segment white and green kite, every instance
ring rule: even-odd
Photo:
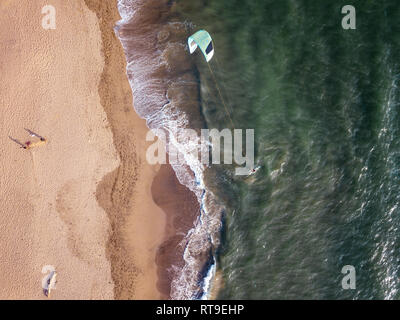
[[[208,32],[204,30],[200,30],[188,38],[188,42],[189,48],[191,54],[199,47],[202,52],[204,55],[207,62],[209,62],[213,56],[214,54],[214,50],[212,42],[212,38]]]

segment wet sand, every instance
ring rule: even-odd
[[[158,268],[158,279],[157,286],[160,291],[165,297],[169,297],[173,273],[171,272],[172,266],[182,268],[184,263],[183,254],[185,242],[184,237],[193,226],[199,214],[200,207],[195,195],[179,182],[171,166],[166,164],[161,166],[153,182],[151,190],[155,203],[163,209],[167,216],[167,221],[165,237],[163,242],[157,251],[156,261]]]
[[[113,30],[116,21],[120,19],[115,0],[104,1],[92,0],[85,0],[86,3],[98,16],[102,33],[103,49],[105,60],[105,66],[99,88],[102,104],[110,122],[116,148],[120,156],[121,166],[104,178],[97,191],[97,199],[108,214],[112,227],[112,232],[108,247],[108,253],[111,261],[112,275],[115,285],[115,299],[169,299],[171,280],[171,266],[182,266],[182,248],[176,246],[192,226],[199,211],[199,205],[195,195],[179,182],[170,165],[153,166],[148,164],[145,158],[146,151],[151,142],[145,142],[148,130],[145,121],[139,118],[132,107],[132,95],[126,73],[126,62],[122,47]],[[115,106],[120,105],[120,110]]]

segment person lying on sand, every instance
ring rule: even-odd
[[[48,141],[44,138],[40,139],[42,140],[36,142],[26,141],[24,146],[22,147],[25,149],[29,149],[46,144],[47,142]]]
[[[47,140],[43,137],[37,134],[30,130],[25,128],[25,129],[30,135],[30,136],[39,138],[41,140],[37,142],[33,142],[29,141],[25,142],[24,146],[22,147],[25,149],[29,149],[46,144],[47,142]]]

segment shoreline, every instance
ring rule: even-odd
[[[113,142],[121,160],[121,165],[114,171],[105,176],[99,185],[95,196],[103,209],[107,212],[111,226],[111,233],[107,248],[107,255],[110,260],[113,280],[115,286],[114,291],[115,299],[157,299],[162,298],[157,288],[157,268],[155,262],[156,251],[164,237],[165,227],[165,214],[153,201],[150,189],[153,180],[158,171],[158,167],[149,165],[145,158],[147,146],[145,136],[148,130],[145,121],[136,114],[132,104],[133,99],[126,72],[126,62],[122,47],[113,30],[114,25],[120,18],[115,0],[99,2],[97,1],[85,0],[86,5],[96,14],[99,19],[103,45],[102,49],[105,63],[99,88],[101,103],[107,115],[113,135]]]
[[[59,0],[53,2],[57,15],[57,26],[55,30],[46,30],[41,27],[42,9],[47,3],[43,0],[33,2],[25,0],[21,3],[0,2],[0,10],[4,18],[0,23],[0,53],[3,58],[0,63],[4,76],[0,82],[2,117],[0,153],[7,155],[2,163],[0,189],[3,200],[0,210],[0,254],[3,262],[0,266],[0,297],[4,299],[49,299],[42,293],[41,282],[50,265],[57,273],[57,286],[51,293],[51,299],[171,299],[172,269],[184,267],[185,235],[192,229],[200,210],[196,195],[178,181],[176,173],[170,165],[149,165],[145,158],[147,147],[152,143],[145,140],[148,129],[146,122],[136,113],[126,67],[126,58],[120,41],[113,30],[120,17],[117,7],[117,0],[79,0],[69,3]],[[25,127],[45,137],[47,144],[23,150],[15,142],[29,138]]]
[[[183,268],[184,264],[185,237],[193,226],[199,214],[200,207],[195,194],[179,182],[174,171],[170,165],[162,165],[153,181],[151,188],[152,195],[155,202],[166,214],[166,233],[162,243],[157,250],[156,261],[158,268],[158,279],[157,287],[164,296],[170,297],[171,291],[171,283],[176,276],[172,270],[175,268]]]
[[[121,166],[103,179],[97,190],[97,200],[108,214],[113,229],[108,247],[108,256],[111,261],[116,299],[170,299],[170,293],[172,277],[170,270],[177,266],[183,266],[183,251],[177,247],[177,241],[181,242],[194,223],[199,213],[199,204],[194,194],[179,182],[174,171],[170,165],[150,165],[145,158],[146,151],[151,142],[146,142],[146,135],[149,130],[144,119],[140,118],[133,106],[132,90],[129,84],[126,68],[126,60],[122,45],[113,28],[121,18],[118,12],[116,0],[105,1],[99,5],[96,1],[85,0],[86,4],[96,13],[99,19],[102,35],[105,64],[99,89],[103,107],[108,117],[113,134],[114,144],[121,159]],[[116,189],[127,190],[126,183],[132,183],[131,189],[122,197],[115,197]],[[116,102],[124,106],[123,111],[115,109]]]
[[[206,166],[191,156],[193,152],[193,136],[189,134],[184,136],[184,140],[177,140],[176,136],[181,129],[191,129],[197,132],[206,125],[201,106],[201,90],[197,70],[193,58],[186,49],[186,40],[191,27],[179,19],[179,15],[173,2],[136,0],[127,2],[119,0],[119,8],[122,18],[115,27],[116,33],[123,46],[127,62],[127,74],[135,101],[134,106],[138,115],[146,120],[149,128],[160,130],[168,141],[173,141],[181,156],[185,158],[185,163],[171,163],[177,181],[167,188],[165,194],[184,185],[187,194],[183,198],[190,203],[191,210],[185,210],[182,206],[169,204],[170,200],[175,198],[176,203],[183,203],[176,192],[167,197],[160,192],[161,198],[165,197],[168,201],[160,203],[167,215],[167,225],[174,225],[174,228],[168,228],[172,235],[167,235],[157,259],[157,263],[166,266],[167,274],[161,277],[171,280],[170,298],[175,299],[190,299],[198,297],[203,290],[202,286],[204,271],[213,252],[219,245],[219,236],[223,207],[205,183],[204,175],[207,170]],[[159,173],[167,180],[163,182],[168,186],[168,180],[174,181],[165,173]],[[160,169],[165,172],[172,171],[169,165]],[[172,257],[166,257],[169,250]],[[160,200],[155,193],[155,201]],[[177,225],[182,220],[182,226]],[[198,134],[195,139],[200,140]],[[193,194],[197,200],[193,201]]]

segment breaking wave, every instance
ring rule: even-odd
[[[134,107],[139,116],[147,121],[147,125],[156,134],[162,132],[167,140],[167,151],[172,147],[178,151],[178,155],[186,161],[171,164],[180,183],[188,187],[196,196],[199,202],[201,211],[194,225],[182,241],[184,265],[174,265],[169,268],[172,279],[170,295],[171,299],[191,299],[204,296],[204,286],[209,287],[209,279],[204,282],[204,277],[210,273],[205,269],[219,243],[219,234],[223,208],[204,184],[204,174],[207,169],[193,154],[193,150],[200,145],[200,129],[206,126],[200,110],[199,84],[195,68],[189,56],[185,42],[190,25],[180,21],[174,13],[170,1],[160,0],[118,0],[118,9],[122,18],[117,24],[115,31],[123,46],[127,62],[127,73],[134,97]],[[197,136],[184,136],[183,131],[190,128],[197,132]]]

